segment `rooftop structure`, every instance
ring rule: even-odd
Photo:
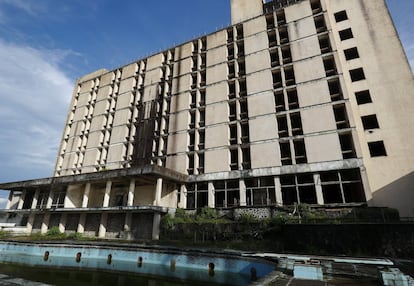
[[[44,231],[53,226],[101,237],[156,238],[159,219],[168,209],[228,208],[266,207],[299,204],[340,207],[369,205],[395,207],[404,216],[413,216],[414,148],[408,137],[414,133],[414,86],[413,75],[384,1],[292,0],[232,0],[232,26],[161,52],[111,71],[100,70],[80,78],[76,83],[55,167],[54,177],[30,181],[1,184],[0,188],[11,190],[7,208],[8,222],[14,220],[28,231]],[[142,233],[143,225],[152,231]]]

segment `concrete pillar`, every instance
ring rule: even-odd
[[[49,193],[47,201],[46,208],[49,209],[52,207],[53,199],[53,194],[54,192],[52,188],[49,192]]]
[[[215,208],[215,191],[214,184],[212,182],[208,182],[208,207],[211,208]]]
[[[127,206],[133,206],[134,199],[135,187],[135,179],[131,179],[129,189],[128,191]]]
[[[240,179],[239,182],[239,190],[240,202],[240,206],[246,206],[247,204],[247,196],[246,187],[245,183],[243,179]]]
[[[17,209],[21,210],[22,208],[23,210],[23,206],[27,191],[25,190],[23,190],[19,198]]]
[[[158,178],[156,184],[155,196],[154,203],[152,203],[156,206],[159,206],[161,202],[161,197],[163,184],[163,180],[162,178]]]
[[[38,188],[35,192],[32,203],[31,209],[36,209],[37,204],[40,191]]]
[[[324,201],[322,189],[321,183],[320,176],[319,174],[315,174],[313,175],[314,179],[315,187],[317,200],[317,204],[320,205],[324,205]]]
[[[66,232],[65,231],[66,222],[67,218],[67,214],[65,213],[64,212],[61,216],[61,218],[59,224],[59,231],[62,233]]]
[[[105,207],[109,207],[110,193],[111,193],[112,181],[107,181],[106,186],[104,197],[103,204],[104,209]]]
[[[85,186],[82,202],[82,208],[87,208],[88,206],[89,197],[91,188],[91,183],[87,183]]]
[[[45,213],[43,219],[43,221],[41,227],[41,233],[44,234],[47,232],[49,224],[50,218],[50,213]]]
[[[99,229],[98,237],[101,238],[105,238],[106,232],[107,220],[108,214],[106,213],[102,213],[101,218]]]
[[[13,195],[13,191],[10,191],[9,194],[7,203],[5,209],[10,209],[12,201]]]
[[[77,233],[81,233],[80,234],[84,233],[85,226],[86,222],[86,215],[88,214],[84,213],[81,213],[80,215],[77,229]]]
[[[278,206],[282,206],[283,204],[283,198],[281,185],[280,181],[280,177],[274,177],[275,193],[276,203]]]
[[[360,169],[361,178],[363,187],[365,194],[366,201],[369,202],[369,206],[371,201],[372,203],[372,194],[366,170],[367,169],[363,166],[361,166]]]
[[[161,215],[158,213],[154,213],[153,221],[152,238],[154,240],[159,240],[159,236],[160,226]]]
[[[28,221],[26,225],[26,230],[29,235],[32,231],[35,218],[35,213],[30,213],[29,216]]]
[[[180,201],[178,203],[178,207],[184,209],[186,208],[187,204],[187,190],[185,185],[183,183],[180,187]]]

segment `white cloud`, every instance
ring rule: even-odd
[[[16,177],[34,178],[30,173],[51,176],[63,127],[73,87],[73,83],[58,66],[67,53],[63,51],[41,50],[9,43],[0,40],[0,130],[0,162],[0,173],[20,172],[24,169],[26,174]]]
[[[44,2],[42,1],[20,0],[0,0],[0,4],[6,4],[14,7],[18,9],[22,10],[26,13],[33,16],[37,16],[41,13],[43,13],[46,11],[46,7]]]

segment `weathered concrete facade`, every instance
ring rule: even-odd
[[[122,220],[128,225],[135,213],[119,212],[114,217],[105,210],[117,206],[133,208],[141,206],[179,207],[193,209],[206,206],[220,208],[245,206],[288,205],[296,203],[324,205],[371,204],[398,208],[403,216],[414,216],[413,198],[414,145],[409,142],[409,134],[414,134],[414,82],[412,73],[384,1],[340,0],[250,1],[232,0],[232,26],[111,71],[101,70],[79,79],[76,84],[52,180],[67,177],[67,182],[59,185],[62,203],[55,210],[79,210],[78,231],[86,231],[87,225],[100,236]],[[57,199],[51,192],[39,207],[39,197],[42,187],[35,180],[28,185],[0,185],[11,191],[8,209],[50,209]],[[144,169],[153,166],[163,170],[150,176],[138,174],[105,179],[102,173]],[[47,212],[29,216],[28,229],[39,227],[43,231],[50,227],[45,221],[57,223],[59,219],[49,218]],[[61,214],[59,226],[63,229],[68,215]],[[92,219],[88,210],[98,208],[99,215]],[[90,179],[78,183],[77,178],[83,176]]]

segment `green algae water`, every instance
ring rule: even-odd
[[[165,277],[155,277],[139,275],[132,273],[123,273],[96,271],[91,271],[68,269],[50,269],[12,264],[0,264],[0,286],[16,286],[20,285],[31,286],[37,286],[46,284],[60,286],[88,286],[92,285],[101,286],[128,286],[132,285],[147,286],[208,286],[229,285],[227,284],[218,284],[211,281],[188,281]],[[20,279],[28,280],[30,281],[23,281]]]

